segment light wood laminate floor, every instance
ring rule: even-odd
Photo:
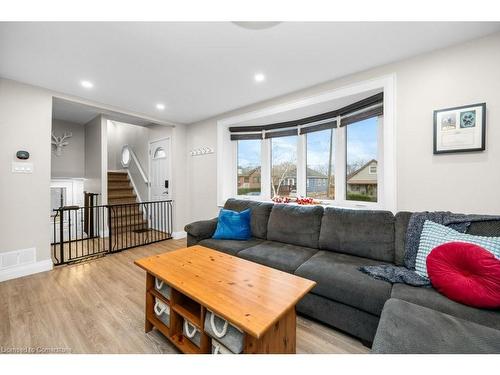
[[[48,348],[41,351],[56,352],[87,353],[179,353],[157,330],[144,334],[145,272],[133,264],[134,260],[146,256],[169,251],[185,246],[185,240],[168,240],[158,243],[132,249],[83,263],[57,268],[51,271],[0,283],[0,353],[15,348],[22,350],[26,348]],[[297,323],[297,353],[365,353],[370,351],[357,340],[323,325],[299,316]]]

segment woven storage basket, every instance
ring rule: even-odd
[[[155,289],[167,299],[170,300],[171,289],[169,285],[167,285],[164,281],[157,278],[155,278]]]
[[[200,331],[192,324],[187,320],[185,318],[183,326],[183,333],[184,337],[185,337],[198,347],[200,347],[201,335]]]
[[[229,322],[210,311],[207,312],[204,323],[204,331],[232,352],[238,354],[243,351],[244,341],[244,333],[240,329],[229,323]]]
[[[232,352],[222,344],[216,340],[214,339],[213,338],[211,342],[212,346],[212,351],[211,349],[212,354],[235,354]]]
[[[170,307],[165,303],[159,299],[155,298],[154,312],[157,318],[161,321],[168,327],[170,326]]]

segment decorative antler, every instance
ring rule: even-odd
[[[61,138],[61,142],[65,141],[68,138],[72,137],[72,132],[65,132],[63,136]]]
[[[59,137],[55,136],[52,132],[52,139],[51,143],[56,146],[56,156],[61,156],[62,154],[62,147],[66,146],[70,143],[65,140],[72,137],[72,133],[70,132],[64,132],[63,136]]]

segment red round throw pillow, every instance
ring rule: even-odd
[[[477,245],[463,242],[450,242],[438,246],[431,251],[426,260],[427,270],[432,285],[441,293],[453,300],[464,304],[480,308],[500,308],[500,260],[496,259],[492,253]]]

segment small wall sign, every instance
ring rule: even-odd
[[[434,135],[433,139],[434,149],[434,154],[481,151],[485,150],[486,124],[486,103],[480,103],[471,105],[444,109],[434,111]]]

